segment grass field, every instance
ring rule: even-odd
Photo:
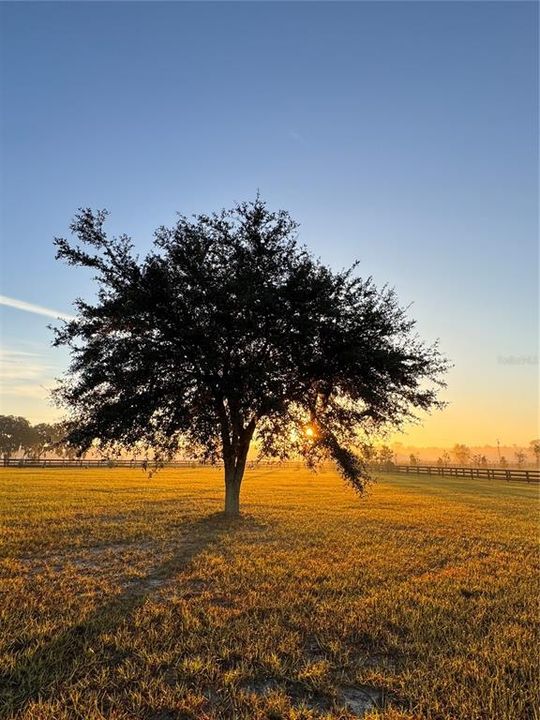
[[[370,718],[402,719],[433,718],[513,720],[538,717],[537,494],[535,487],[499,482],[383,476],[361,500],[333,473],[263,469],[247,472],[242,493],[244,517],[231,525],[220,516],[223,490],[218,470],[163,470],[150,480],[141,470],[0,470],[1,511],[0,716],[34,719],[253,719]]]

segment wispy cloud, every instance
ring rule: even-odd
[[[44,364],[40,356],[38,354],[1,349],[0,352],[1,384],[7,384],[16,381],[34,381],[42,378],[48,373],[49,367]]]
[[[48,401],[51,389],[55,386],[54,374],[56,369],[39,354],[3,348],[0,352],[0,404],[13,412],[18,412],[18,405],[17,400],[36,400],[44,403]]]
[[[58,311],[38,305],[17,299],[8,297],[0,294],[0,305],[8,306],[16,309],[57,319],[72,320],[74,316]]]
[[[43,401],[48,401],[53,386],[51,383],[49,386],[35,384],[31,385],[14,385],[3,387],[5,386],[0,385],[0,392],[3,397],[8,398],[12,397],[17,398],[25,398]]]

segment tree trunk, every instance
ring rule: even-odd
[[[224,510],[226,515],[229,517],[237,517],[240,513],[240,505],[239,501],[240,497],[241,478],[238,482],[234,476],[232,477],[226,477],[225,482],[225,506]]]
[[[237,517],[240,513],[240,490],[245,468],[249,447],[250,437],[238,448],[236,456],[229,457],[225,462],[225,514],[230,517]]]
[[[239,501],[241,484],[244,473],[249,449],[256,425],[255,416],[244,428],[240,419],[236,416],[232,425],[234,432],[232,432],[222,401],[218,406],[218,412],[220,413],[222,438],[225,482],[225,503],[224,512],[227,517],[237,517],[240,513],[240,505]]]

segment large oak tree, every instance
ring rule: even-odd
[[[77,317],[56,330],[55,344],[70,347],[72,360],[69,372],[56,393],[57,399],[69,409],[73,427],[69,440],[84,450],[97,438],[105,445],[125,447],[143,443],[159,458],[169,457],[182,450],[225,465],[225,513],[238,514],[240,487],[251,442],[256,435],[259,455],[283,459],[301,453],[311,465],[327,457],[333,458],[345,477],[358,491],[363,489],[367,473],[356,451],[366,434],[413,419],[417,411],[441,406],[437,396],[447,364],[436,345],[426,346],[415,334],[414,324],[389,288],[378,289],[370,279],[360,278],[355,267],[338,273],[319,261],[297,242],[297,225],[285,211],[271,212],[260,198],[225,211],[189,219],[180,215],[175,226],[156,230],[153,249],[142,261],[135,254],[129,237],[109,238],[104,229],[107,211],[80,210],[70,227],[78,241],[56,238],[57,256],[72,265],[94,269],[98,295],[94,302],[76,299]]]

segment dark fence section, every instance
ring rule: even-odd
[[[466,478],[482,478],[490,480],[521,481],[531,483],[540,483],[540,473],[539,469],[457,466],[419,465],[403,465],[390,463],[385,465],[373,465],[370,469],[374,472],[395,473],[417,475],[461,477]],[[4,467],[14,467],[55,468],[64,467],[75,468],[79,467],[86,468],[112,467],[129,468],[146,468],[151,469],[153,465],[152,461],[120,459],[69,459],[55,458],[51,459],[15,458],[4,458]],[[298,461],[291,461],[280,464],[273,462],[250,463],[247,467],[281,467],[298,468],[302,467],[302,463]],[[177,460],[164,463],[164,467],[183,468],[193,468],[207,466],[195,461],[183,460]]]
[[[91,459],[63,458],[49,458],[45,459],[31,458],[10,458],[3,461],[4,467],[16,467],[53,468],[66,467],[75,468],[79,467],[88,468],[105,468],[110,467],[133,468],[150,468],[155,464],[151,461],[120,459]],[[182,460],[163,463],[167,467],[176,467],[181,468],[198,467],[202,465],[196,461]]]
[[[482,478],[492,480],[521,481],[523,482],[536,483],[540,482],[540,473],[539,469],[482,467],[460,466],[416,465],[409,465],[387,464],[389,465],[377,466],[378,471],[386,472],[422,475],[445,476],[472,478]]]

